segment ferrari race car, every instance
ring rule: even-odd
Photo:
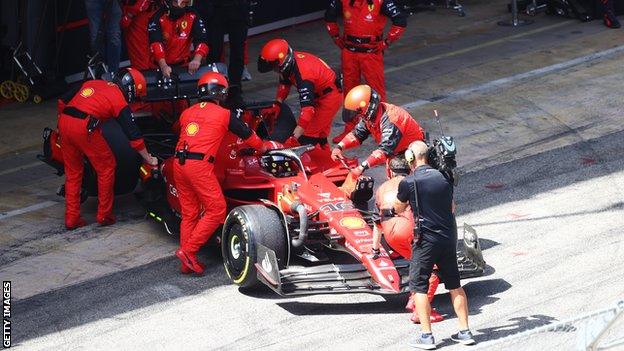
[[[341,164],[331,161],[329,147],[309,146],[284,148],[281,143],[291,134],[296,124],[293,114],[285,103],[280,116],[272,120],[263,114],[263,110],[271,106],[272,102],[246,105],[242,117],[262,138],[274,141],[272,149],[261,155],[246,147],[234,134],[228,134],[223,140],[214,168],[226,198],[229,212],[221,231],[213,235],[213,241],[221,246],[225,270],[233,283],[245,288],[253,288],[263,284],[282,296],[333,293],[355,293],[396,294],[408,291],[409,262],[396,254],[386,245],[377,259],[371,254],[373,211],[368,210],[373,191],[374,180],[369,177],[352,178],[348,169],[357,165],[357,160],[350,159]],[[150,117],[138,119],[149,151],[162,161],[156,169],[140,164],[140,159],[121,139],[126,138],[114,121],[103,124],[103,131],[117,158],[116,194],[132,192],[140,180],[141,191],[136,195],[151,218],[162,224],[168,234],[176,234],[179,229],[180,209],[172,166],[177,136],[170,131],[170,121]],[[468,227],[457,251],[461,278],[483,275],[485,265],[476,232]],[[180,73],[179,80],[167,84],[157,72],[147,72],[148,88],[148,101],[192,99],[195,91],[185,88],[189,80]],[[44,152],[40,159],[54,166],[60,176],[63,169],[57,132],[47,128],[44,133]],[[96,194],[95,174],[85,159],[86,167],[83,189],[86,196]]]

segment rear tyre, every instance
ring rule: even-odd
[[[246,289],[252,289],[260,286],[255,265],[257,261],[257,244],[261,244],[275,252],[280,270],[285,267],[287,260],[287,243],[285,229],[279,216],[275,211],[262,205],[246,205],[234,208],[228,215],[223,228],[221,244],[224,265],[226,272],[234,284]]]

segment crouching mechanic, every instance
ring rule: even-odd
[[[282,102],[286,99],[290,91],[291,86],[295,85],[298,91],[301,110],[293,136],[284,142],[287,147],[303,144],[318,144],[322,146],[327,145],[331,129],[332,120],[340,108],[342,97],[341,90],[334,71],[321,59],[311,54],[305,52],[293,51],[285,39],[275,39],[270,41],[263,47],[258,60],[258,69],[261,74],[272,70],[279,73],[279,85],[277,90],[276,101],[269,115],[278,116],[280,111]]]
[[[390,159],[404,152],[409,144],[417,140],[424,140],[424,131],[408,112],[397,106],[381,101],[380,95],[368,85],[359,85],[352,89],[347,95],[344,102],[344,108],[354,114],[361,119],[352,132],[347,134],[332,151],[332,159],[336,160],[344,158],[342,151],[358,146],[372,134],[375,140],[379,145],[377,149],[372,152],[370,156],[357,167],[351,171],[354,177],[358,177],[367,169],[385,163]],[[387,164],[386,169],[389,178],[390,172]]]
[[[98,184],[98,205],[96,219],[102,225],[109,225],[116,222],[112,211],[114,191],[116,160],[107,142],[102,135],[101,123],[113,118],[119,123],[134,149],[151,165],[157,165],[157,159],[150,155],[147,151],[140,131],[134,122],[128,103],[132,102],[136,96],[143,96],[147,93],[145,79],[139,71],[131,68],[120,69],[112,83],[102,80],[89,80],[82,84],[77,92],[68,94],[68,98],[59,101],[60,109],[58,124],[60,135],[62,139],[62,151],[66,178],[65,183],[65,196],[66,202],[65,227],[70,230],[87,225],[80,215],[80,195],[84,166],[84,156],[86,156],[96,172]]]
[[[410,268],[410,290],[414,293],[415,307],[421,323],[421,334],[409,343],[412,347],[424,349],[436,349],[435,340],[431,332],[430,317],[431,306],[427,294],[429,286],[429,280],[435,264],[443,278],[445,286],[450,292],[451,301],[458,318],[460,328],[458,333],[451,335],[452,340],[468,345],[476,343],[468,327],[468,303],[466,295],[460,284],[460,276],[457,264],[456,252],[457,230],[454,216],[453,183],[440,172],[427,164],[428,147],[423,141],[416,141],[410,145],[405,154],[413,173],[400,181],[394,208],[396,213],[401,214],[410,207],[413,217],[419,219],[415,224],[417,237],[413,240]]]
[[[193,10],[187,7],[191,0],[166,0],[163,8],[155,13],[150,20],[148,30],[151,53],[164,76],[170,78],[172,70],[170,65],[183,65],[188,64],[188,73],[193,74],[199,69],[201,62],[208,54],[207,35],[205,26],[199,15]],[[191,58],[191,44],[195,49]]]
[[[405,157],[394,157],[389,163],[391,178],[382,184],[376,191],[375,200],[376,205],[379,210],[379,224],[373,227],[373,235],[372,252],[375,256],[380,254],[380,245],[382,234],[388,245],[397,253],[406,259],[410,260],[412,256],[412,247],[414,223],[413,213],[408,209],[400,214],[395,216],[394,207],[399,184],[411,171]],[[429,287],[427,293],[428,298],[430,302],[432,301],[440,281],[437,275],[433,272],[429,281]],[[418,314],[414,307],[413,293],[411,294],[406,305],[406,309],[413,312],[410,318],[412,322],[416,323],[420,322]],[[443,317],[434,309],[431,309],[430,321],[434,323],[442,321]]]
[[[185,110],[180,117],[180,136],[176,148],[175,157],[178,162],[174,162],[173,171],[180,203],[182,218],[180,230],[180,247],[175,253],[182,263],[181,272],[186,274],[192,272],[203,273],[204,267],[199,261],[196,255],[200,248],[207,242],[218,227],[223,224],[226,213],[226,205],[223,193],[213,170],[218,150],[224,136],[230,131],[238,136],[248,145],[257,150],[264,150],[262,140],[239,118],[240,110],[229,110],[221,107],[227,96],[228,84],[224,76],[215,72],[208,72],[198,80],[198,94],[200,102]]]

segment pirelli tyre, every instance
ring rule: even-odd
[[[257,270],[255,266],[257,259],[257,245],[260,244],[275,252],[279,268],[283,269],[287,261],[288,250],[285,229],[279,216],[274,210],[261,205],[245,205],[234,208],[228,215],[223,226],[221,246],[225,270],[234,284],[246,289],[252,289],[258,287],[260,283],[257,277]]]

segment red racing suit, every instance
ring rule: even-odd
[[[217,153],[223,138],[228,132],[232,132],[245,141],[251,147],[259,150],[262,146],[262,141],[240,118],[241,110],[228,110],[210,102],[200,102],[185,110],[180,117],[180,137],[176,147],[176,157],[179,162],[173,162],[173,172],[181,208],[182,219],[180,230],[180,248],[184,251],[195,254],[210,238],[215,231],[224,221],[226,213],[226,205],[224,196],[214,171],[215,158],[220,157]]]
[[[316,139],[322,144],[321,138],[325,140],[330,134],[332,120],[342,104],[342,94],[336,83],[336,74],[323,60],[311,54],[304,52],[294,51],[293,67],[287,75],[281,74],[276,99],[280,103],[288,96],[291,86],[295,85],[298,91],[301,110],[297,124],[304,129],[303,137]]]
[[[147,29],[150,19],[158,9],[160,3],[155,0],[124,0],[122,6],[123,16],[121,22],[121,27],[124,32],[124,38],[130,61],[132,67],[141,70],[146,70],[156,68],[156,66],[152,60],[150,54],[150,46]]]
[[[64,101],[66,104],[60,113],[58,124],[61,141],[66,179],[65,184],[65,198],[66,202],[65,221],[67,227],[74,227],[80,220],[80,192],[82,183],[84,167],[84,156],[86,156],[97,173],[98,189],[98,205],[96,219],[101,223],[112,217],[116,160],[99,126],[89,133],[87,127],[90,120],[97,119],[100,123],[112,119],[116,119],[129,139],[132,147],[139,152],[146,148],[140,131],[134,122],[130,109],[120,89],[113,83],[100,80],[90,80],[82,84],[77,93],[72,95]]]
[[[341,49],[341,53],[343,76],[343,89],[345,96],[354,87],[360,84],[362,75],[366,83],[379,93],[383,102],[386,98],[385,88],[383,52],[386,48],[401,37],[407,25],[407,18],[400,10],[393,0],[331,0],[328,8],[325,13],[326,26],[329,34]],[[386,38],[383,38],[385,26],[388,18],[393,22]],[[343,18],[343,32],[341,37],[337,21],[339,12]],[[356,120],[349,123],[348,130],[352,129],[358,121]]]
[[[370,168],[388,161],[393,157],[404,152],[412,142],[419,140],[424,140],[424,131],[408,112],[398,106],[383,102],[379,106],[378,114],[373,122],[362,119],[350,133],[345,136],[341,143],[343,149],[348,149],[359,145],[371,135],[379,145],[363,163],[364,169]],[[389,177],[389,171],[387,166],[387,172]]]
[[[148,28],[150,47],[153,58],[156,63],[159,59],[164,59],[168,65],[182,64],[186,64],[192,59],[191,54],[191,43],[195,49],[193,54],[198,54],[205,58],[208,52],[207,38],[207,34],[205,26],[201,18],[194,10],[186,9],[182,15],[174,19],[169,15],[167,10],[163,8],[155,13],[150,20]]]

